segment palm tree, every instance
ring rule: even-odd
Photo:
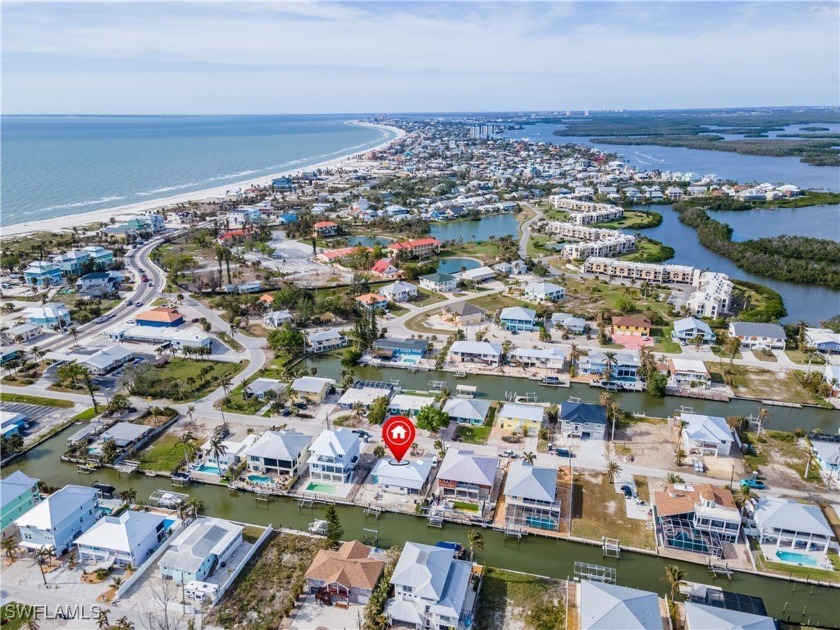
[[[758,426],[757,432],[757,436],[760,437],[763,429],[764,425],[768,423],[769,419],[772,415],[765,407],[760,408],[757,416]]]
[[[210,451],[213,455],[216,460],[217,464],[218,473],[221,478],[222,473],[221,469],[220,458],[227,452],[227,448],[224,444],[221,438],[215,436],[210,442]]]
[[[36,554],[35,558],[40,570],[45,587],[47,586],[44,568],[44,564],[51,564],[51,559],[55,554],[54,547],[40,547]]]
[[[7,536],[2,538],[2,549],[6,558],[10,564],[14,562],[18,553],[19,553],[21,549],[16,540],[13,536]]]
[[[191,516],[195,519],[200,515],[204,513],[204,505],[203,501],[195,498],[191,498],[187,503],[187,505],[191,511]]]
[[[667,475],[666,479],[667,483],[671,484],[684,483],[684,479],[679,475],[672,472]]]
[[[612,369],[617,363],[617,357],[616,352],[612,351],[606,351],[604,354],[606,361],[603,375],[606,380],[609,380],[612,374]]]
[[[616,461],[609,460],[605,469],[604,473],[607,477],[610,483],[614,483],[616,478],[622,469],[620,465]]]
[[[742,485],[734,494],[733,497],[737,506],[742,509],[746,503],[754,496],[752,490],[749,486]]]
[[[135,630],[135,624],[129,620],[126,616],[124,616],[117,620],[113,630]]]
[[[485,546],[483,535],[478,530],[472,529],[468,533],[468,545],[470,553],[470,561],[472,561],[476,551],[483,551]]]
[[[111,587],[115,589],[119,589],[123,582],[123,581],[122,577],[116,576],[112,579],[111,583]]]
[[[71,327],[68,332],[72,335],[74,341],[74,345],[77,346],[78,345],[77,340],[78,335],[77,330],[75,327]]]
[[[685,581],[686,575],[685,571],[677,565],[667,565],[665,571],[665,575],[662,579],[668,582],[671,588],[671,599],[673,600],[679,585]]]
[[[193,434],[186,430],[180,437],[179,440],[183,446],[185,459],[185,466],[188,470],[191,456],[197,451],[196,439]]]
[[[580,357],[582,352],[576,343],[572,343],[570,349],[570,372],[573,377],[576,374],[577,362]]]
[[[110,612],[110,609],[102,609],[100,608],[97,616],[96,623],[98,630],[108,630],[110,627],[110,623],[108,619],[108,616]]]
[[[137,493],[132,487],[124,491],[120,491],[118,495],[121,500],[125,503],[131,504],[135,502]]]
[[[535,461],[536,457],[536,456],[533,452],[527,451],[529,452],[525,452],[523,456],[523,460],[530,465],[533,465]]]
[[[187,413],[189,420],[189,422],[190,426],[194,426],[194,413],[196,409],[196,406],[191,404],[192,405],[188,405],[187,409]]]

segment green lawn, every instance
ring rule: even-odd
[[[636,240],[636,251],[618,257],[619,259],[634,262],[634,261],[649,262],[653,261],[660,262],[673,257],[673,251],[667,246],[655,240],[641,238]]]
[[[17,630],[25,627],[27,621],[32,617],[34,610],[31,606],[12,601],[5,601],[0,608],[0,620],[2,620],[2,626],[3,630]]]
[[[766,353],[760,350],[752,350],[752,353],[755,358],[761,361],[770,363],[774,363],[779,362],[777,358],[773,353],[769,351]]]
[[[182,359],[176,358],[169,361],[164,367],[154,367],[150,378],[140,386],[135,382],[133,395],[148,397],[155,399],[164,398],[180,401],[194,400],[203,397],[220,386],[223,378],[230,378],[246,367],[247,361],[236,363]],[[200,371],[205,367],[211,368],[209,372],[202,376]]]
[[[397,305],[391,305],[388,309],[389,313],[396,317],[402,316],[408,313],[409,311],[408,309]]]
[[[598,223],[597,227],[633,230],[642,229],[655,226],[661,223],[661,214],[655,212],[647,213],[639,211],[633,211],[625,210],[624,217],[620,220]]]
[[[70,401],[50,398],[5,392],[1,392],[0,397],[3,402],[22,403],[49,407],[66,408],[72,408],[75,404]]]
[[[411,303],[414,306],[421,307],[426,306],[446,300],[444,296],[418,287],[418,295],[416,300]]]
[[[224,332],[220,332],[216,334],[223,342],[231,348],[237,351],[241,351],[245,349],[239,342],[231,337],[228,333]]]
[[[153,442],[146,448],[142,451],[136,454],[137,457],[140,462],[140,469],[165,472],[169,473],[173,471],[184,461],[184,446],[180,442],[178,436],[173,434],[164,434]]]
[[[679,343],[674,341],[671,337],[671,333],[673,330],[673,326],[669,326],[664,328],[652,328],[652,336],[655,342],[653,349],[654,352],[674,353],[681,353],[681,347]]]
[[[492,316],[497,309],[514,306],[530,307],[534,306],[528,302],[506,295],[497,293],[489,295],[482,296],[468,300],[469,303],[481,308],[487,312],[488,316]]]
[[[453,333],[453,330],[435,329],[430,327],[425,324],[425,320],[434,313],[439,312],[439,309],[433,309],[433,312],[428,312],[420,313],[408,319],[405,323],[406,328],[414,331],[429,334],[435,334],[447,336]]]
[[[89,408],[75,415],[72,419],[73,422],[84,421],[88,421],[92,419],[98,415],[94,408]]]
[[[553,240],[552,236],[532,233],[527,244],[527,253],[530,257],[535,258],[542,257],[543,255],[557,253],[554,249],[546,248],[545,244]]]
[[[476,630],[495,630],[499,628],[523,628],[527,630],[553,630],[566,627],[563,593],[560,580],[550,580],[531,575],[516,573],[490,567],[486,567],[478,597],[474,621]]]
[[[453,504],[454,509],[459,510],[475,512],[479,511],[478,510],[478,505],[472,503],[460,501],[454,501]]]
[[[455,248],[442,249],[438,255],[438,258],[455,257],[466,257],[479,259],[484,264],[495,261],[499,254],[499,246],[495,243],[491,241],[470,242],[457,243]]]
[[[807,366],[809,361],[809,357],[799,350],[785,350],[785,354],[793,361],[804,366]],[[811,365],[825,365],[825,358],[817,353],[811,359]]]
[[[491,407],[483,426],[461,425],[456,427],[455,436],[461,441],[473,444],[486,444],[493,427],[496,411],[496,407]]]

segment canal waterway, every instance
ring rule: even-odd
[[[515,215],[511,213],[486,216],[477,220],[462,220],[447,222],[434,222],[430,224],[430,235],[442,241],[455,240],[453,241],[472,242],[486,241],[493,237],[498,238],[504,236],[519,237],[519,223]]]
[[[624,411],[644,413],[653,417],[668,417],[682,405],[690,407],[697,413],[723,417],[756,415],[761,406],[759,401],[737,400],[727,402],[673,397],[656,398],[644,392],[617,392],[612,395]],[[596,402],[602,390],[582,383],[573,383],[570,388],[547,387],[538,381],[521,378],[480,375],[470,375],[469,384],[477,387],[477,397],[504,401],[506,393],[536,393],[540,402],[562,402],[571,397],[578,397],[584,401]],[[840,428],[840,414],[837,410],[809,407],[801,408],[767,407],[772,416],[768,427],[776,430],[791,431],[799,427],[811,430],[818,428],[825,433],[836,433]],[[455,391],[456,386],[465,382],[455,377],[454,373],[440,371],[412,373],[404,369],[367,366],[355,366],[354,371],[357,378],[383,381],[398,380],[405,390],[428,390],[430,380],[445,381],[450,391]],[[339,358],[324,355],[306,359],[307,368],[316,368],[318,376],[340,380],[343,367]]]
[[[478,259],[459,257],[442,258],[439,262],[437,270],[440,273],[452,274],[461,272],[463,268],[464,270],[475,269],[481,266],[481,262]]]
[[[713,219],[729,225],[733,228],[733,240],[742,241],[784,235],[800,236],[840,241],[840,204],[794,208],[758,209],[743,211],[714,211],[708,213]]]
[[[714,174],[725,180],[735,180],[741,183],[789,183],[803,188],[833,191],[840,191],[840,167],[816,166],[801,162],[798,157],[779,157],[748,155],[729,152],[649,145],[614,145],[590,140],[590,136],[554,136],[554,130],[562,129],[563,125],[539,123],[532,125],[525,125],[523,129],[508,131],[504,137],[557,144],[588,144],[605,152],[618,154],[630,165],[640,170],[664,170],[695,173],[699,175]]]
[[[679,221],[679,213],[669,204],[639,206],[662,214],[663,220],[659,226],[644,230],[642,234],[675,248],[675,257],[667,262],[688,265],[725,273],[733,278],[746,280],[766,286],[776,291],[782,296],[788,315],[781,321],[792,322],[803,320],[813,324],[840,314],[840,290],[805,284],[781,281],[750,273],[739,268],[731,260],[708,249],[697,241],[696,231],[691,227]],[[800,233],[816,231],[823,220],[823,238],[837,238],[836,206],[790,209],[792,213],[784,215],[794,224],[789,230],[770,215],[781,210],[753,210],[741,212],[711,212],[713,218],[726,222],[732,218],[743,237],[755,238],[763,231],[778,233]],[[812,210],[816,211],[813,217],[808,216]],[[830,222],[832,215],[834,223]]]
[[[734,574],[732,581],[721,579],[713,580],[705,567],[637,553],[623,552],[620,559],[604,558],[599,547],[569,541],[530,536],[517,541],[505,538],[500,532],[485,530],[486,549],[479,553],[479,560],[491,566],[559,578],[567,578],[573,575],[574,561],[582,561],[616,568],[618,584],[654,591],[664,596],[668,585],[663,579],[666,565],[677,564],[685,570],[687,580],[715,584],[721,588],[762,597],[770,615],[795,622],[805,621],[823,627],[840,628],[840,612],[837,589],[792,583],[784,580],[739,573]],[[19,470],[50,485],[58,487],[68,484],[88,485],[94,481],[105,482],[119,489],[134,488],[139,500],[146,500],[156,489],[170,489],[168,478],[123,474],[110,469],[103,469],[88,475],[79,474],[73,465],[59,461],[59,457],[66,448],[66,438],[79,428],[71,425],[3,469],[3,475]],[[232,491],[220,486],[195,484],[181,490],[203,502],[208,515],[261,525],[305,530],[309,523],[324,516],[324,506],[303,509],[292,499],[276,498],[268,502],[257,501],[252,493]],[[447,523],[442,530],[428,527],[425,518],[387,513],[377,518],[366,516],[360,507],[338,506],[337,511],[347,538],[363,538],[366,530],[377,530],[379,546],[388,547],[409,541],[432,544],[440,540],[451,540],[466,545],[469,528]]]

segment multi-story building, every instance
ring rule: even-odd
[[[525,299],[540,302],[554,302],[561,300],[565,297],[565,288],[550,282],[544,281],[536,281],[525,286],[524,293]]]
[[[697,317],[716,318],[730,311],[732,293],[734,286],[726,274],[711,272],[702,272],[697,281],[698,290],[691,294],[687,303],[690,312]]]
[[[490,500],[495,482],[495,477],[499,462],[498,458],[481,456],[470,450],[461,450],[451,446],[447,451],[438,471],[437,480],[440,498],[448,501],[469,503],[479,506],[483,506]]]
[[[517,306],[503,308],[499,317],[500,324],[509,330],[520,331],[533,331],[539,327],[535,310]]]
[[[62,275],[70,275],[77,276],[86,271],[90,272],[106,270],[113,262],[113,252],[101,246],[86,246],[85,248],[69,250],[62,254],[52,257],[52,261],[60,267]]]
[[[348,339],[336,330],[326,330],[326,331],[307,332],[307,351],[311,353],[317,353],[326,352],[342,348],[348,345]]]
[[[590,351],[589,355],[581,358],[578,363],[580,373],[604,377],[609,364],[609,379],[622,380],[636,380],[638,375],[639,361],[638,355],[630,352],[615,352],[611,360],[608,354],[602,351]]]
[[[420,277],[419,282],[421,287],[431,291],[442,293],[453,292],[457,286],[458,280],[455,276],[449,274],[436,272],[437,273],[430,274]]]
[[[102,515],[97,491],[93,488],[73,485],[67,485],[43,500],[15,520],[20,533],[22,546],[36,550],[46,547],[53,547],[57,555],[65,553],[79,536],[90,528]]]
[[[62,285],[63,281],[61,270],[59,266],[51,262],[43,261],[32,261],[24,271],[24,278],[27,285],[32,287],[43,288]]]
[[[653,502],[657,521],[661,528],[669,522],[680,521],[699,531],[714,534],[722,540],[728,542],[737,542],[741,528],[741,516],[732,494],[728,489],[710,484],[696,484],[677,483],[668,485],[665,491],[655,491]]]
[[[530,527],[549,530],[557,530],[559,525],[561,501],[557,496],[557,478],[558,472],[556,468],[534,466],[521,460],[515,460],[509,465],[505,488],[505,526],[510,527]]]
[[[450,360],[456,363],[476,363],[493,366],[498,366],[501,364],[502,352],[502,348],[500,344],[489,342],[461,341],[455,341],[450,348]]]
[[[716,340],[716,336],[707,323],[693,317],[687,317],[674,322],[673,330],[671,334],[671,338],[683,345],[695,343],[699,340],[702,343],[712,343]]]
[[[584,265],[585,273],[604,274],[610,277],[614,277],[661,283],[696,284],[701,272],[693,267],[680,265],[664,265],[616,260],[594,256],[587,259]]]
[[[740,322],[732,322],[729,326],[729,334],[739,339],[743,347],[758,349],[784,349],[786,346],[786,334],[781,325],[770,323]]]
[[[293,476],[299,474],[302,462],[302,458],[312,440],[311,436],[292,430],[285,431],[266,431],[250,446],[246,450],[244,454],[249,471],[259,473],[282,474]]]
[[[536,435],[541,427],[546,409],[542,405],[507,402],[502,407],[498,413],[499,424],[502,429],[509,430],[517,430],[532,436]]]
[[[412,257],[424,258],[440,251],[441,242],[438,239],[431,237],[416,239],[388,244],[388,250],[395,254],[402,253]]]
[[[577,260],[585,259],[592,256],[616,256],[633,251],[635,248],[635,237],[628,234],[621,234],[593,241],[574,243],[568,243],[564,245],[561,251],[561,256],[568,259]]]
[[[320,237],[324,237],[335,236],[338,232],[339,227],[334,221],[321,221],[313,224],[313,230],[316,235]]]
[[[176,583],[188,585],[192,581],[203,582],[222,567],[242,542],[243,526],[223,519],[199,517],[181,532],[162,556],[158,564],[161,575],[172,580]]]
[[[119,566],[140,566],[160,545],[167,533],[164,514],[128,510],[117,516],[104,516],[76,540],[80,561],[93,563],[112,562]]]
[[[604,439],[606,435],[607,421],[606,407],[597,404],[568,401],[563,401],[560,407],[558,420],[560,424],[561,434],[566,435],[570,434],[584,438]]]
[[[366,605],[385,567],[384,557],[377,555],[376,550],[358,541],[346,541],[338,550],[322,549],[318,551],[312,563],[305,573],[305,577],[309,593],[317,594],[321,597],[327,596],[332,601]]]
[[[343,427],[333,430],[324,430],[309,447],[310,456],[308,460],[309,474],[312,479],[347,483],[351,481],[356,467],[359,461],[360,447],[360,437],[348,429]]]
[[[15,519],[19,517],[36,505],[41,499],[38,487],[38,480],[29,477],[20,471],[15,471],[0,481],[0,531],[4,537],[9,534]]]
[[[616,334],[634,336],[650,336],[652,324],[649,319],[643,317],[633,316],[614,316],[611,321],[612,325],[612,334]]]
[[[71,324],[71,315],[69,309],[64,305],[60,303],[47,303],[40,306],[30,307],[24,311],[25,316],[28,323],[42,326],[44,328],[51,329],[62,328]]]

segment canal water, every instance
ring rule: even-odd
[[[731,260],[708,249],[698,242],[696,232],[693,228],[679,221],[679,213],[670,204],[639,206],[662,214],[663,220],[659,226],[643,230],[644,235],[669,245],[676,250],[675,257],[667,262],[688,265],[725,273],[731,277],[761,284],[775,290],[782,296],[788,315],[781,321],[792,322],[803,320],[813,324],[840,314],[840,290],[805,284],[781,281],[750,273],[740,269]],[[730,218],[734,220],[733,228],[746,238],[758,237],[762,232],[776,233],[805,233],[818,231],[822,223],[823,238],[837,238],[837,205],[811,208],[790,209],[782,216],[793,222],[789,228],[774,218],[779,210],[753,210],[741,212],[715,212],[709,214],[715,219],[727,222]]]
[[[510,213],[486,216],[478,220],[443,222],[434,222],[430,224],[430,235],[442,241],[452,241],[473,242],[486,241],[493,237],[497,238],[508,235],[518,238],[519,232],[519,223],[515,215]]]
[[[762,597],[770,615],[797,622],[809,621],[815,625],[840,628],[840,610],[837,605],[839,591],[825,587],[813,587],[775,579],[736,573],[731,581],[712,578],[705,567],[624,551],[620,559],[604,558],[599,547],[569,541],[530,536],[517,541],[505,538],[500,532],[485,530],[484,534],[486,549],[478,554],[480,561],[491,566],[559,578],[567,578],[573,575],[574,561],[581,561],[616,568],[618,584],[666,594],[668,587],[663,578],[666,565],[677,564],[685,570],[687,580],[715,584],[721,588]],[[88,475],[78,474],[74,465],[61,462],[58,458],[66,448],[66,438],[79,428],[71,425],[5,468],[3,475],[19,470],[52,486],[71,484],[88,485],[95,481],[105,482],[119,489],[134,488],[139,500],[146,500],[157,489],[170,489],[168,478],[121,474],[109,468]],[[268,502],[257,501],[252,493],[230,491],[222,487],[196,484],[188,488],[177,489],[203,501],[208,515],[261,525],[305,530],[309,523],[324,516],[324,506],[303,509],[292,499],[276,498]],[[363,538],[367,530],[377,530],[379,546],[387,547],[409,541],[431,544],[441,540],[456,541],[466,546],[468,528],[446,523],[443,529],[429,528],[425,519],[408,515],[384,514],[378,518],[365,516],[362,508],[338,505],[337,510],[347,538]]]
[[[623,410],[633,412],[643,412],[653,417],[667,417],[682,405],[689,406],[697,413],[723,417],[756,415],[761,405],[758,401],[734,400],[727,402],[673,397],[656,398],[643,392],[622,392],[612,394]],[[521,378],[480,375],[470,375],[469,384],[477,387],[477,397],[503,401],[507,392],[520,394],[536,392],[540,402],[562,402],[571,397],[578,397],[584,401],[596,402],[602,390],[582,383],[573,383],[570,388],[548,387],[537,381]],[[810,407],[800,409],[785,407],[767,407],[772,415],[767,428],[791,432],[799,426],[809,430],[819,428],[825,433],[836,433],[840,428],[840,411]],[[450,391],[455,391],[456,386],[465,382],[455,377],[454,373],[441,371],[412,373],[404,369],[367,366],[355,366],[354,371],[356,378],[383,381],[398,380],[405,390],[428,390],[430,380],[445,381]],[[316,368],[318,376],[340,380],[343,368],[339,358],[324,355],[306,359],[307,368]]]
[[[555,136],[553,131],[562,129],[563,125],[541,123],[533,125],[525,125],[523,129],[506,132],[505,137],[557,144],[589,144],[605,152],[618,154],[630,165],[641,170],[665,170],[696,173],[700,175],[715,174],[721,178],[735,180],[741,183],[790,183],[802,188],[840,191],[840,167],[814,166],[800,161],[799,157],[780,157],[745,155],[729,152],[649,145],[610,145],[598,141],[590,142],[588,136]]]
[[[452,274],[461,272],[463,268],[467,270],[477,268],[481,266],[481,262],[478,260],[470,258],[456,257],[442,258],[439,262],[437,270],[440,273]]]
[[[746,211],[716,211],[708,213],[713,219],[729,225],[733,228],[733,240],[740,241],[783,235],[792,235],[840,241],[840,204],[797,208],[757,209]],[[840,304],[837,309],[840,313]]]

